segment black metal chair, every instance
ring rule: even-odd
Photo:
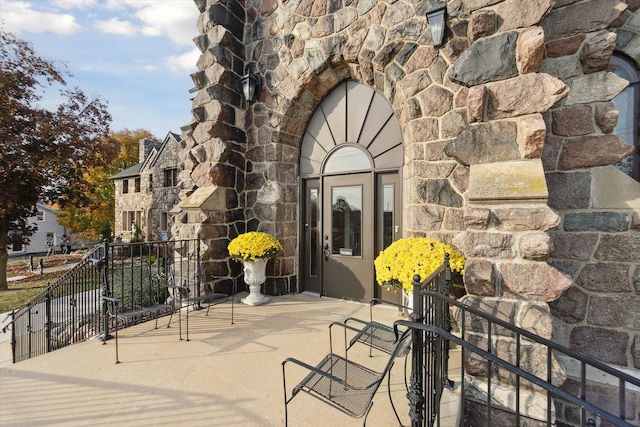
[[[377,349],[389,355],[395,346],[396,338],[393,327],[373,320],[373,308],[377,305],[383,304],[393,306],[407,311],[409,308],[400,304],[383,300],[378,298],[374,298],[370,300],[370,318],[368,322],[358,318],[350,317],[344,320],[344,324],[353,324],[360,325],[356,328],[359,332],[352,338],[348,345],[345,343],[347,349],[351,348],[355,343],[359,342],[370,346],[370,356],[372,356],[372,349]]]
[[[363,425],[366,425],[366,420],[373,403],[373,399],[384,377],[388,375],[397,357],[403,357],[409,352],[411,341],[411,335],[408,330],[401,333],[390,349],[388,360],[382,370],[378,371],[364,365],[348,359],[347,354],[343,357],[332,352],[326,355],[317,365],[313,366],[294,358],[287,358],[282,363],[285,412],[285,425],[289,424],[287,406],[301,391],[313,396],[332,407],[354,418],[364,418]],[[286,365],[289,363],[297,365],[309,373],[288,394],[286,382]],[[330,327],[340,326],[358,333],[361,331],[342,322],[333,322]]]
[[[125,295],[125,292],[119,292],[117,298],[122,309],[116,317],[125,327],[150,320],[155,320],[155,328],[158,329],[158,319],[166,315],[170,316],[168,328],[170,324],[173,314],[177,307],[174,299],[168,298],[168,294],[160,291],[164,286],[158,278],[153,276],[150,264],[142,262],[138,265],[128,266],[121,266],[111,273],[113,282],[111,288],[117,293],[117,289],[125,289],[131,287],[131,292]],[[121,274],[122,270],[129,272],[139,270],[139,278],[131,274],[127,275]],[[116,282],[125,281],[124,285]]]
[[[216,292],[209,290],[207,290],[208,286],[205,286],[205,293],[191,297],[191,290],[186,286],[167,285],[171,288],[176,290],[173,295],[177,295],[179,302],[179,307],[182,307],[184,302],[186,301],[186,341],[189,341],[189,308],[200,310],[203,304],[207,304],[207,311],[205,315],[208,316],[211,307],[226,302],[231,301],[231,324],[234,324],[234,310],[235,280],[232,294]],[[178,313],[180,333],[180,340],[182,340],[182,310],[179,310]]]

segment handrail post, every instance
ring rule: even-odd
[[[45,298],[45,329],[46,349],[46,353],[51,352],[52,327],[51,314],[51,283],[47,282]]]
[[[11,336],[12,358],[12,362],[15,363],[17,362],[16,357],[17,345],[15,315],[16,311],[15,309],[11,311]]]
[[[416,329],[412,329],[412,365],[410,381],[410,387],[407,396],[410,402],[409,416],[411,420],[411,427],[422,427],[424,419],[424,405],[425,399],[423,395],[423,331]],[[415,275],[413,279],[413,290],[412,294],[413,304],[413,308],[410,317],[413,322],[422,323],[424,319],[423,314],[422,299],[420,294],[421,280],[419,275]]]
[[[103,278],[103,282],[102,297],[111,297],[111,292],[109,284],[109,273],[108,275],[109,267],[109,243],[108,239],[104,239],[104,256],[101,261],[103,263],[102,268]],[[114,337],[109,333],[109,324],[108,305],[108,301],[103,298],[103,313],[104,333],[102,337],[99,338],[103,341],[106,341]]]

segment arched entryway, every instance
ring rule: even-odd
[[[376,254],[402,235],[402,182],[403,148],[401,128],[390,104],[382,95],[367,85],[349,80],[342,83],[329,93],[311,117],[304,135],[300,156],[301,198],[301,226],[300,269],[301,289],[323,295],[366,302],[378,294],[379,288],[375,283],[373,263]]]

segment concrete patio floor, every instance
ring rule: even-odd
[[[272,297],[268,304],[252,307],[235,303],[235,323],[230,325],[231,303],[214,306],[209,315],[203,310],[189,313],[189,341],[179,340],[177,317],[167,329],[168,318],[161,319],[157,330],[151,321],[119,332],[119,364],[115,364],[115,340],[106,343],[93,339],[16,364],[11,364],[11,349],[5,337],[0,345],[0,426],[33,426],[44,425],[85,426],[89,425],[142,426],[180,425],[187,426],[284,426],[283,391],[281,361],[290,356],[315,365],[329,350],[329,323],[351,317],[369,319],[369,305],[303,294]],[[289,405],[289,426],[362,426],[362,419],[354,419],[301,392]],[[398,425],[387,397],[386,379],[377,394],[367,421],[368,426],[393,426]],[[405,360],[399,360],[392,370],[391,385],[393,398],[404,425],[410,424],[403,373]],[[374,358],[368,358],[368,348],[361,345],[351,358],[365,364],[384,365],[387,356],[374,350]],[[397,310],[378,306],[373,309],[376,320],[390,324],[403,317]],[[304,375],[291,366],[287,379],[289,388]],[[342,343],[341,337],[334,333],[334,342]]]

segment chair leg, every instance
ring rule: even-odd
[[[403,426],[398,413],[396,409],[392,398],[391,391],[391,368],[390,368],[388,373],[387,374],[388,382],[387,387],[388,385],[388,392],[389,400],[393,410],[395,416],[398,422],[398,425],[401,427]],[[406,372],[405,374],[405,379],[406,377]]]
[[[363,423],[363,427],[366,427],[366,423],[368,416],[369,413],[371,409],[373,404],[373,400],[372,399],[367,410],[364,417]]]
[[[288,425],[288,418],[287,403],[288,405],[287,399],[286,386],[285,367],[283,362],[282,367],[283,382],[284,396],[284,401],[285,421],[285,427],[289,426]]]

